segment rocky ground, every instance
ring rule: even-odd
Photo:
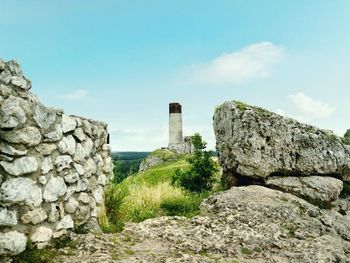
[[[350,262],[350,218],[330,210],[321,209],[293,195],[260,186],[248,186],[244,187],[234,187],[227,191],[214,195],[202,203],[202,213],[192,219],[180,217],[165,217],[147,220],[138,224],[128,224],[123,232],[118,234],[86,235],[77,235],[73,237],[77,242],[77,248],[73,251],[69,249],[62,249],[54,262],[232,262],[299,262]]]

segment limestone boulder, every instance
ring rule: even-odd
[[[286,175],[290,176],[297,175],[307,176],[314,175],[339,177],[344,181],[350,181],[350,154],[349,150],[336,135],[331,132],[298,122],[294,119],[283,117],[260,108],[250,106],[240,102],[230,101],[223,104],[217,108],[214,117],[214,129],[216,137],[220,163],[223,169],[224,175],[228,180],[237,175],[261,180],[270,176]]]
[[[51,109],[47,108],[40,104],[37,104],[34,109],[34,119],[39,127],[42,129],[46,130],[48,129],[55,123],[56,119],[56,113]]]
[[[62,125],[60,124],[56,124],[53,129],[45,134],[44,135],[44,141],[47,142],[55,142],[61,140],[63,138],[63,134]]]
[[[41,223],[46,220],[48,216],[47,215],[44,209],[40,208],[37,208],[24,214],[21,218],[21,221],[25,224],[27,224],[31,223],[35,225]]]
[[[1,137],[8,142],[18,144],[23,144],[29,146],[33,146],[38,145],[41,141],[42,137],[40,131],[35,127],[29,126],[19,130],[3,131],[0,134]]]
[[[70,168],[73,161],[70,155],[61,155],[63,156],[58,156],[55,161],[55,165],[57,169],[59,172],[67,168]]]
[[[21,149],[5,143],[4,142],[0,142],[0,152],[6,154],[6,155],[15,156],[21,156],[26,155],[28,151],[22,147]]]
[[[65,114],[63,114],[62,117],[62,129],[63,133],[67,133],[71,131],[74,131],[77,126],[77,123],[75,119]]]
[[[13,226],[17,224],[17,212],[15,211],[11,211],[6,208],[0,207],[0,226]]]
[[[291,193],[316,203],[328,203],[336,200],[339,196],[343,188],[343,182],[340,180],[335,178],[324,176],[310,176],[308,177],[269,177],[266,181],[266,185],[270,187],[282,190],[282,191]]]
[[[51,202],[57,201],[59,197],[63,196],[67,191],[67,187],[62,177],[52,177],[45,186],[43,196],[46,201]]]
[[[26,114],[24,110],[20,105],[25,103],[25,101],[19,98],[13,97],[15,96],[11,96],[3,102],[0,108],[0,128],[15,128],[20,125],[26,123],[27,117],[26,119]]]
[[[31,241],[35,243],[44,243],[49,242],[53,234],[53,230],[49,228],[42,226],[40,227],[38,227],[32,235],[31,237]]]
[[[67,215],[63,217],[61,221],[57,224],[56,231],[63,229],[72,229],[74,226],[74,222],[71,216],[69,215]]]
[[[32,173],[37,171],[39,166],[38,163],[37,159],[34,157],[23,157],[16,159],[12,162],[0,162],[0,164],[8,174],[16,176],[20,176]]]
[[[42,202],[42,194],[41,189],[36,183],[36,182],[28,178],[18,177],[20,178],[13,178],[9,179],[2,183],[0,190],[0,202],[5,205],[10,205],[14,204],[23,203],[31,207],[39,207]]]
[[[26,249],[27,241],[27,237],[22,233],[20,233],[16,231],[9,231],[11,232],[4,233],[0,233],[0,255],[6,255],[10,256],[13,255],[17,255],[24,251]]]
[[[74,155],[76,147],[76,142],[73,136],[72,135],[68,135],[70,136],[63,137],[61,141],[59,142],[58,147],[59,150],[61,154],[65,154]]]

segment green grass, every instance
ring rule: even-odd
[[[179,215],[188,217],[192,217],[198,214],[201,201],[205,198],[209,196],[209,192],[199,194],[191,193],[171,184],[172,177],[177,169],[185,170],[189,168],[189,164],[184,155],[180,159],[166,162],[158,166],[150,168],[146,171],[138,173],[127,178],[119,184],[114,184],[110,186],[106,193],[105,202],[105,209],[102,209],[99,219],[102,229],[106,232],[117,232],[122,230],[125,223],[130,221],[133,222],[141,222],[147,219],[167,215]]]

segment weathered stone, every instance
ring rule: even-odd
[[[85,140],[86,138],[86,136],[82,128],[77,128],[76,130],[75,128],[74,135],[80,142],[81,142]]]
[[[76,185],[70,185],[72,186],[68,186],[66,194],[65,193],[64,201],[66,201],[75,193],[77,188]]]
[[[45,157],[43,161],[41,167],[42,174],[46,174],[50,172],[50,171],[54,169],[51,157]]]
[[[89,182],[88,179],[84,178],[80,180],[79,180],[76,187],[76,192],[81,192],[87,190],[88,186],[89,186]]]
[[[55,203],[51,203],[50,205],[50,209],[49,213],[48,222],[53,223],[57,222],[60,216],[59,209],[58,210],[58,205]]]
[[[92,136],[92,126],[90,122],[86,120],[83,120],[82,126],[84,131],[84,132],[90,136]]]
[[[74,156],[73,158],[75,162],[79,163],[83,163],[85,160],[85,159],[88,155],[88,154],[85,148],[79,143],[77,143],[76,147],[76,151]]]
[[[76,170],[77,171],[79,175],[84,175],[85,173],[85,169],[83,165],[76,163],[73,164],[73,165]]]
[[[37,146],[36,147],[36,151],[45,156],[50,155],[57,149],[57,145],[55,144],[54,144],[45,143],[41,144]]]
[[[67,155],[61,155],[63,156],[58,156],[55,161],[55,164],[57,168],[57,172],[58,170],[59,172],[67,168],[70,168],[73,160],[72,160],[71,156]]]
[[[46,242],[50,241],[51,237],[52,237],[53,233],[52,229],[42,226],[40,228],[39,226],[31,237],[31,241],[35,243],[40,242]]]
[[[97,172],[97,166],[93,159],[91,157],[89,158],[88,158],[86,162],[85,167],[87,171],[90,175],[92,174],[96,174]]]
[[[311,176],[309,177],[271,177],[266,180],[266,185],[280,190],[294,194],[305,199],[319,203],[327,203],[336,200],[339,196],[343,188],[343,181],[331,177],[315,176]]]
[[[65,114],[63,114],[62,117],[62,127],[63,133],[67,133],[71,131],[75,130],[75,129],[77,125],[77,124],[75,120],[75,119]]]
[[[41,208],[38,208],[31,211],[29,211],[21,217],[21,219],[24,224],[28,224],[31,223],[35,225],[41,223],[47,219],[47,215],[45,211]]]
[[[77,182],[79,179],[79,174],[74,172],[71,172],[66,175],[64,177],[65,182],[69,183],[70,184]]]
[[[78,200],[84,203],[84,204],[88,204],[90,200],[89,199],[89,195],[86,193],[81,193]]]
[[[24,100],[11,96],[3,102],[0,108],[0,128],[15,128],[20,125],[26,123],[27,117],[26,119],[26,114],[22,107],[21,106],[21,102],[22,104]]]
[[[38,145],[41,141],[41,137],[42,139],[40,132],[37,128],[29,126],[19,130],[14,130],[0,133],[0,136],[8,142],[12,143],[23,144],[27,145],[28,146],[33,146]]]
[[[59,177],[52,177],[48,182],[45,187],[43,196],[46,201],[51,202],[58,200],[58,198],[64,195],[67,191],[67,187],[65,183],[64,182],[63,178]]]
[[[0,226],[13,226],[17,224],[17,215],[16,211],[11,211],[6,209],[8,208],[4,208],[0,207]]]
[[[24,251],[26,249],[27,241],[27,237],[22,233],[20,233],[16,231],[13,231],[5,233],[0,233],[0,255],[17,255]]]
[[[80,205],[77,210],[74,216],[74,220],[77,225],[81,225],[84,224],[88,222],[91,216],[91,211],[90,207],[86,205],[84,206]]]
[[[103,188],[100,186],[99,186],[95,188],[92,193],[95,200],[97,204],[102,204],[103,202]]]
[[[23,202],[31,207],[38,207],[42,202],[42,193],[40,187],[32,180],[28,178],[23,178],[13,178],[9,179],[2,184],[0,188],[0,199],[3,204],[10,204],[8,205],[15,204]]]
[[[67,202],[65,202],[64,208],[67,213],[72,213],[70,214],[74,213],[79,205],[79,204],[74,197],[70,197]]]
[[[140,165],[139,170],[141,172],[148,170],[150,168],[161,164],[165,162],[164,161],[161,157],[157,156],[150,156],[143,160]]]
[[[103,174],[101,174],[98,178],[98,184],[103,185],[101,186],[105,186],[106,185],[108,181],[107,177]]]
[[[26,78],[16,76],[12,76],[10,81],[13,85],[26,91],[30,89],[31,87],[31,83],[30,81],[25,79]]]
[[[6,144],[2,142],[0,142],[0,152],[1,152],[8,155],[13,156],[21,156],[26,155],[28,151],[25,149],[18,149],[11,145]]]
[[[47,181],[47,180],[46,176],[40,176],[38,180],[40,184],[45,185],[46,185]]]
[[[62,219],[58,224],[56,228],[56,231],[63,229],[70,229],[74,227],[74,222],[70,215],[67,215],[62,218]]]
[[[33,117],[36,122],[40,128],[46,130],[50,128],[55,122],[56,118],[56,113],[51,109],[47,108],[40,104],[37,104],[34,109],[34,115]]]
[[[94,145],[93,141],[91,139],[87,137],[85,141],[82,142],[82,144],[85,150],[87,156],[91,156],[89,155],[93,153]]]
[[[327,175],[332,174],[341,176],[344,181],[350,181],[350,152],[342,143],[338,137],[326,131],[318,129],[309,125],[300,123],[292,119],[283,117],[259,108],[253,107],[237,102],[226,102],[217,108],[214,117],[214,128],[217,141],[217,149],[219,153],[220,164],[223,167],[224,177],[228,178],[238,175],[253,178],[265,178],[271,175],[286,174],[299,174],[304,176],[313,175]]]
[[[68,135],[70,136],[65,137],[64,136],[60,142],[59,141],[58,148],[61,154],[66,154],[66,153],[70,155],[74,155],[76,146],[76,142],[72,135]]]
[[[0,162],[0,164],[8,174],[16,176],[19,176],[29,174],[37,171],[38,169],[38,163],[35,157],[22,157],[12,162]]]
[[[56,124],[52,131],[45,134],[44,137],[45,138],[44,141],[47,142],[55,142],[61,140],[63,138],[63,134],[62,127],[60,124]]]

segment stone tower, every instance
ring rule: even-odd
[[[169,106],[169,149],[178,152],[182,152],[183,146],[183,140],[182,119],[182,108],[181,104],[177,103],[170,103]]]

